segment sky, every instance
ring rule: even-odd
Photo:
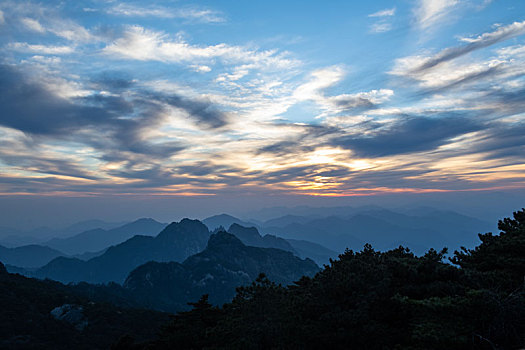
[[[313,1],[91,1],[0,1],[0,206],[10,209],[0,217],[4,222],[30,209],[43,213],[49,204],[56,210],[41,217],[60,214],[73,200],[80,204],[76,216],[101,215],[90,203],[106,203],[104,213],[124,201],[154,211],[172,200],[181,209],[219,211],[233,201],[237,210],[266,205],[335,202],[416,196],[431,198],[451,194],[450,199],[489,198],[495,192],[503,200],[525,190],[525,1],[499,0]]]

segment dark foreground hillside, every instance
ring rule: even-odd
[[[142,341],[151,340],[155,338],[158,329],[169,320],[167,314],[153,311],[119,308],[106,303],[93,302],[89,299],[79,296],[68,287],[56,282],[48,281],[41,281],[14,274],[8,274],[3,264],[0,263],[0,349],[106,349],[125,335],[132,334]]]
[[[519,349],[525,345],[525,209],[499,223],[500,234],[495,236],[490,233],[479,236],[481,244],[474,249],[456,252],[451,260],[455,265],[448,264],[443,261],[445,250],[439,252],[432,250],[420,258],[402,247],[385,252],[378,252],[368,245],[360,252],[347,251],[312,278],[304,277],[295,284],[287,287],[274,284],[262,276],[250,286],[239,288],[233,301],[221,307],[212,306],[205,295],[193,305],[193,310],[180,313],[163,329],[160,337],[154,342],[136,343],[129,337],[121,340],[116,347],[122,349],[372,349]]]

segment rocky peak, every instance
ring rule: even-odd
[[[181,237],[190,235],[200,237],[208,236],[209,232],[207,226],[198,220],[194,220],[185,218],[178,222],[173,222],[167,226],[164,230],[159,233],[158,237],[170,237],[177,236]]]
[[[259,241],[262,238],[258,231],[255,227],[245,227],[235,223],[230,226],[228,232],[234,235],[240,239],[242,241],[249,245]]]
[[[222,231],[215,234],[211,235],[209,240],[208,242],[207,249],[214,248],[222,246],[244,246],[244,244],[235,236],[227,232],[223,231]]]

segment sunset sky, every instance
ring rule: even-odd
[[[113,195],[180,196],[232,196],[249,194],[259,196],[357,196],[396,193],[425,193],[522,190],[525,186],[525,1],[505,0],[307,1],[154,1],[77,1],[0,1],[0,196],[92,197]]]

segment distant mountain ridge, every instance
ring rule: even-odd
[[[238,224],[245,227],[259,227],[255,224],[250,222],[244,221],[228,214],[218,214],[220,215],[215,215],[202,220],[203,223],[208,227],[210,231],[212,231],[220,227],[225,229],[229,228],[233,223]]]
[[[60,250],[69,255],[80,254],[88,252],[94,252],[102,250],[110,246],[121,243],[130,238],[136,235],[154,236],[167,226],[167,224],[161,223],[149,218],[142,218],[130,223],[114,228],[107,230],[99,228],[88,230],[67,238],[55,238],[43,243],[48,246]]]
[[[27,245],[22,247],[10,248],[0,246],[0,260],[5,264],[13,265],[18,267],[27,268],[32,268],[41,267],[57,257],[65,255],[64,253],[46,246],[36,245]]]
[[[257,247],[276,248],[292,252],[299,257],[304,258],[311,258],[319,265],[328,264],[330,258],[336,258],[338,253],[312,241],[298,240],[288,240],[272,234],[261,235],[260,231],[265,229],[260,226],[242,220],[227,214],[221,214],[203,220],[211,231],[220,227],[224,229],[228,228],[227,232],[231,233],[238,237],[244,244]],[[308,221],[308,218],[292,216],[288,216],[283,220],[277,220],[281,222],[288,222],[296,218],[305,219],[303,221]]]
[[[439,249],[446,246],[452,250],[457,249],[461,246],[473,246],[477,238],[477,232],[484,232],[492,230],[492,225],[486,222],[450,211],[444,211],[431,208],[425,208],[408,215],[377,207],[365,207],[357,209],[353,209],[345,215],[319,217],[308,220],[308,217],[287,215],[280,218],[276,218],[265,222],[260,231],[266,233],[272,233],[288,239],[306,240],[320,244],[340,253],[346,248],[359,250],[366,242],[381,250],[386,250],[401,245],[407,246],[417,253],[422,253],[432,247]],[[267,223],[279,224],[284,225],[268,227]],[[343,214],[343,208],[339,208],[339,214]]]
[[[54,229],[47,227],[40,227],[29,230],[22,230],[5,227],[0,227],[0,244],[10,248],[26,245],[39,244],[53,238],[66,238],[90,230],[99,228],[107,230],[123,225],[123,223],[112,223],[99,220],[86,220],[69,225],[63,228]]]

